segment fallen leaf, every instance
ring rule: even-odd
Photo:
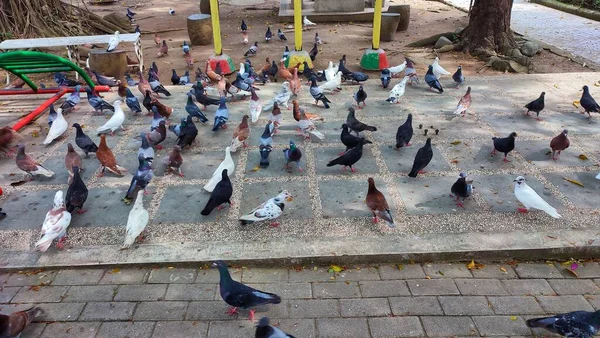
[[[500,270],[501,271],[504,273],[508,273],[506,268],[502,267],[499,268]]]
[[[260,170],[260,166],[258,165],[256,166],[250,171],[255,172]]]
[[[584,161],[589,159],[588,158],[585,154],[580,154],[578,157],[579,159]]]
[[[339,272],[343,271],[343,268],[339,266],[335,265],[331,265],[330,268],[330,270],[333,270],[335,272]]]
[[[120,268],[115,268],[110,271],[111,274],[115,274],[120,272]]]
[[[580,104],[580,101],[578,100],[574,100],[572,104],[577,108],[579,108]]]
[[[438,274],[442,275],[443,277],[444,275],[444,273],[443,272],[438,270]]]
[[[433,279],[429,276],[427,274],[425,278],[428,279]]]
[[[457,164],[460,162],[458,160],[454,159],[455,160],[451,160],[451,163]]]
[[[591,245],[596,241],[593,239],[589,240],[588,240],[587,244],[590,245]]]
[[[510,316],[510,320],[515,321],[519,318],[516,316]]]
[[[30,285],[29,290],[36,291],[36,292],[40,290],[40,286],[38,285],[33,285],[35,286],[31,286]]]
[[[558,84],[554,84],[554,87],[558,89]]]
[[[456,145],[461,144],[461,141],[459,140],[455,140],[451,142],[452,145]]]
[[[574,271],[570,269],[566,268],[567,269],[563,269],[573,275],[574,277],[579,278],[578,274]]]
[[[398,271],[399,269],[400,271],[403,270],[403,264],[397,264]]]
[[[313,269],[313,271],[318,271],[318,267],[316,266],[314,266]]]
[[[582,187],[584,187],[584,185],[579,181],[567,178],[568,177],[563,177],[563,179],[569,182],[579,186]]]
[[[470,263],[466,265],[469,270],[476,270],[484,268],[485,266],[484,264],[478,263],[475,262],[473,258]]]
[[[557,237],[549,235],[546,237],[552,239],[557,239]]]

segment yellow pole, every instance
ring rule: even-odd
[[[302,0],[294,0],[294,24],[295,46],[295,51],[302,51],[302,23],[303,25],[302,16]]]
[[[379,49],[380,39],[381,22],[382,12],[382,0],[375,0],[374,13],[373,25],[372,44],[372,48],[375,50]]]
[[[213,34],[213,38],[214,48],[215,55],[222,55],[222,46],[220,26],[218,0],[210,0],[211,16]]]

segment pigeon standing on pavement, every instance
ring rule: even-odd
[[[315,32],[315,38],[314,36],[315,43],[318,43],[316,44],[321,45],[323,42],[321,38],[318,33],[319,32]]]
[[[160,48],[158,54],[157,52],[157,57],[161,57],[167,55],[168,55],[168,46],[166,42],[166,40],[163,40]]]
[[[221,298],[232,307],[227,313],[231,315],[238,313],[237,308],[247,309],[268,304],[277,304],[281,303],[281,297],[275,294],[265,292],[254,289],[232,279],[226,263],[222,261],[218,261],[214,263],[218,267],[220,278],[219,286]],[[255,310],[249,310],[249,319],[254,321]]]
[[[360,85],[358,90],[354,95],[354,100],[356,101],[358,109],[360,109],[364,108],[365,105],[366,107],[366,100],[368,95],[367,95],[366,91],[364,91],[363,85]],[[363,106],[360,105],[361,101],[363,104]]]
[[[72,167],[73,174],[73,178],[67,190],[66,197],[66,208],[69,213],[77,212],[78,214],[82,214],[87,211],[83,209],[83,205],[87,199],[88,195],[88,190],[80,175],[81,168],[77,166]]]
[[[366,124],[359,121],[355,116],[355,109],[352,107],[348,107],[349,112],[347,116],[346,125],[347,123],[348,127],[358,135],[361,131],[362,132],[366,130],[371,131],[377,131],[377,128],[373,126],[370,126]]]
[[[464,207],[464,203],[465,199],[469,197],[472,193],[472,180],[467,180],[467,176],[465,172],[461,172],[457,180],[451,187],[451,191],[452,195],[456,198],[455,202],[458,207]]]
[[[176,141],[178,146],[180,146],[182,150],[186,147],[190,147],[193,142],[196,138],[198,134],[198,130],[192,120],[192,116],[188,115],[186,119],[185,125],[180,129],[180,132]]]
[[[250,56],[254,56],[257,54],[258,48],[258,41],[255,41],[254,45],[253,45],[245,52],[244,56],[246,57]]]
[[[562,216],[558,213],[556,209],[549,204],[541,197],[530,187],[528,186],[524,177],[523,176],[519,176],[514,180],[515,184],[514,190],[515,196],[524,207],[525,208],[518,208],[519,213],[527,213],[529,209],[534,208],[543,211],[549,215],[554,218],[561,218]]]
[[[0,337],[10,338],[14,337],[18,338],[28,325],[36,318],[44,315],[44,311],[38,307],[33,307],[23,311],[14,312],[9,315],[4,314],[0,314]],[[272,335],[270,336],[269,335],[263,337],[277,337]],[[266,332],[272,332],[270,331],[263,331]],[[257,333],[258,335],[258,328]],[[267,323],[268,326],[268,320]]]
[[[201,215],[208,216],[212,211],[215,207],[219,210],[223,209],[222,204],[227,203],[231,206],[231,198],[233,191],[232,185],[228,175],[228,170],[224,168],[221,174],[221,179],[216,185],[212,191],[209,199],[206,205],[202,211],[201,210]]]
[[[58,107],[57,113],[57,117],[53,122],[43,143],[44,145],[48,145],[52,143],[56,139],[66,132],[68,128],[68,123],[62,114],[62,109]]]
[[[339,154],[342,155],[349,150],[355,147],[361,142],[362,142],[360,137],[355,136],[350,133],[347,124],[343,124],[342,127],[342,131],[340,137],[342,143],[346,146],[346,150]]]
[[[377,223],[379,218],[383,219],[390,228],[394,228],[395,226],[388,204],[384,195],[376,188],[375,183],[373,178],[369,177],[368,180],[368,190],[365,201],[369,209],[373,215],[373,223]]]
[[[315,105],[317,105],[319,101],[322,101],[326,109],[330,109],[329,103],[331,103],[331,101],[324,95],[322,91],[317,84],[317,78],[313,76],[311,79],[310,93],[311,95],[315,100]]]
[[[209,121],[208,119],[196,104],[194,103],[192,98],[193,94],[190,92],[188,92],[187,95],[188,96],[187,101],[185,107],[186,112],[191,116],[196,117],[200,122],[205,123]]]
[[[98,177],[102,177],[106,169],[107,169],[112,173],[119,176],[123,176],[127,169],[123,167],[119,166],[113,153],[107,145],[106,141],[106,137],[103,133],[101,136],[100,143],[96,152],[96,157],[101,164],[101,171],[98,175]]]
[[[149,215],[148,211],[144,208],[143,203],[143,199],[144,193],[142,189],[137,192],[137,196],[134,205],[129,214],[127,223],[126,228],[126,234],[124,242],[121,249],[127,249],[131,246],[144,230],[148,223],[149,219]]]
[[[114,132],[118,129],[127,130],[123,126],[125,119],[125,115],[121,107],[121,101],[122,100],[118,99],[114,101],[114,113],[111,117],[105,124],[100,127],[98,127],[96,131],[98,135],[108,133],[112,136],[114,136]]]
[[[184,173],[182,171],[181,167],[183,163],[183,158],[181,155],[181,148],[179,145],[175,145],[172,150],[170,154],[163,159],[163,163],[166,165],[165,171],[171,172],[176,171],[180,177],[184,177]]]
[[[282,41],[287,41],[287,38],[281,30],[282,29],[278,29],[277,34],[281,42]]]
[[[227,107],[226,103],[226,99],[223,95],[220,99],[220,103],[219,107],[215,113],[214,122],[213,126],[212,131],[217,131],[221,128],[226,129],[227,127],[227,123],[229,116],[229,110]]]
[[[443,89],[438,79],[434,74],[433,71],[433,67],[429,64],[428,70],[425,76],[425,80],[431,91],[432,88],[438,91],[439,93],[443,93]]]
[[[76,109],[77,104],[81,101],[80,92],[81,85],[77,85],[72,93],[68,96],[67,97],[60,107],[63,111],[64,116],[65,115],[71,112]]]
[[[273,141],[272,136],[274,132],[274,125],[270,120],[265,127],[263,134],[261,135],[259,149],[260,157],[261,157],[259,165],[261,168],[265,168],[269,166],[269,155],[272,150],[272,145]]]
[[[425,168],[431,161],[433,157],[433,152],[431,144],[431,138],[427,138],[426,143],[423,147],[418,150],[414,160],[412,168],[408,176],[411,177],[416,178],[419,173],[424,173]]]
[[[240,26],[241,28],[243,40],[243,43],[246,44],[248,43],[248,31],[247,33],[248,28],[247,25],[243,19]]]
[[[96,113],[102,113],[103,110],[109,110],[113,112],[115,111],[115,110],[114,106],[110,104],[98,96],[98,94],[93,90],[89,87],[86,86],[85,88],[87,95],[88,102],[94,109]]]
[[[126,196],[122,199],[125,204],[129,205],[139,190],[145,191],[147,186],[153,178],[153,171],[149,162],[145,159],[143,155],[138,154],[138,162],[139,164],[135,174],[132,178],[130,185],[126,193]]]
[[[514,150],[515,146],[515,139],[517,136],[517,132],[512,132],[507,138],[502,138],[492,137],[493,143],[494,148],[490,155],[494,155],[498,152],[504,153],[504,157],[503,162],[511,162],[507,158],[507,154]]]
[[[470,85],[467,89],[467,91],[463,97],[462,96],[458,103],[456,109],[454,112],[455,115],[459,115],[464,116],[471,105],[471,94],[470,96],[471,90],[471,89]]]
[[[268,200],[247,214],[240,217],[240,221],[242,225],[252,224],[251,223],[271,220],[275,220],[282,215],[285,207],[285,202],[291,202],[293,199],[292,195],[286,190],[284,190],[276,196]],[[269,225],[273,227],[277,227],[280,225],[278,221],[274,221]]]
[[[527,110],[526,115],[529,115],[529,112],[532,111],[536,113],[536,119],[541,122],[541,118],[539,116],[540,112],[544,109],[545,106],[544,101],[545,96],[545,92],[542,92],[539,98],[531,102],[524,106],[528,109]]]
[[[408,83],[411,85],[414,83],[418,83],[420,82],[415,69],[414,63],[410,59],[406,58],[405,57],[406,65],[405,72],[405,76],[408,76],[410,79]]]
[[[350,167],[351,172],[356,172],[356,170],[353,166],[361,159],[363,152],[363,145],[373,143],[370,141],[362,138],[357,146],[347,151],[339,157],[330,161],[326,166],[329,167],[336,165],[342,165],[345,172],[346,167]]]
[[[270,25],[269,27],[268,25],[267,30],[265,34],[265,41],[269,42],[272,38],[272,33],[270,29]]]
[[[58,238],[59,240],[56,245],[59,250],[63,249],[66,238],[66,232],[71,222],[71,214],[66,209],[62,191],[58,190],[55,195],[52,209],[47,212],[42,227],[40,239],[34,244],[36,250],[42,252],[46,252],[54,240]]]
[[[290,164],[291,162],[295,162],[297,167],[299,171],[303,171],[302,167],[300,165],[300,161],[302,157],[302,153],[300,150],[296,145],[294,141],[290,140],[289,143],[289,148],[287,148],[283,150],[285,157],[286,161],[285,168],[287,170],[291,170]]]
[[[47,177],[53,177],[54,173],[40,164],[31,157],[25,153],[25,145],[19,143],[18,147],[18,151],[16,157],[16,164],[18,168],[32,176],[30,177],[33,181],[33,177],[37,175],[41,175]]]
[[[431,66],[434,74],[437,80],[438,79],[439,80],[442,75],[451,75],[451,73],[445,70],[439,63],[439,57],[436,57],[434,61]]]
[[[140,148],[138,149],[137,156],[142,155],[151,166],[152,164],[154,159],[155,153],[153,147],[150,146],[146,133],[142,132],[141,131],[140,135],[142,143],[141,144]]]
[[[461,84],[462,84],[465,82],[465,78],[462,73],[462,66],[459,65],[457,70],[452,76],[452,77],[454,81],[457,85],[456,88],[459,88]]]
[[[84,133],[81,126],[77,122],[72,125],[76,130],[75,144],[85,153],[85,158],[89,157],[89,153],[94,153],[98,150],[98,146],[91,139],[91,138]]]
[[[396,150],[405,146],[411,146],[410,141],[413,135],[412,118],[412,114],[409,113],[406,120],[402,125],[398,127],[396,135]]]
[[[566,149],[570,146],[570,142],[567,136],[568,132],[569,131],[565,129],[557,136],[552,139],[550,143],[550,146],[552,150],[552,158],[555,162],[559,159],[561,152],[562,151]]]
[[[409,78],[411,77],[405,76],[400,82],[393,87],[389,94],[388,100],[387,98],[386,101],[392,104],[392,103],[396,103],[396,104],[400,103],[400,98],[404,95],[406,87],[407,82],[411,79]]]
[[[316,44],[315,42],[313,47],[309,52],[309,56],[311,60],[311,61],[315,61],[316,57],[317,56],[319,51],[318,49],[317,42]]]
[[[385,90],[388,87],[391,81],[391,75],[390,70],[386,68],[381,71],[380,78],[382,86]]]
[[[230,147],[226,147],[225,152],[225,158],[213,173],[209,182],[204,185],[202,188],[208,192],[212,192],[216,186],[222,179],[222,173],[225,168],[228,173],[234,173],[235,165],[232,159],[230,151]]]
[[[129,88],[126,88],[126,104],[132,112],[136,115],[142,112],[142,111],[138,98],[134,95],[133,94]]]
[[[148,83],[151,87],[152,91],[158,94],[162,94],[168,97],[172,95],[160,82],[156,76],[153,72],[150,77],[148,79]]]
[[[600,310],[594,312],[580,311],[558,314],[554,316],[530,319],[526,321],[526,326],[533,328],[542,328],[553,333],[555,333],[565,337],[584,338],[590,338],[596,335],[600,329]]]
[[[81,157],[74,149],[71,143],[67,143],[67,152],[65,156],[65,168],[67,169],[69,176],[67,184],[70,184],[74,175],[72,170],[73,166],[78,166],[76,167],[82,168],[82,161]]]
[[[260,320],[257,326],[255,334],[255,338],[294,338],[294,336],[289,335],[278,328],[270,325],[269,317],[264,317],[260,319]]]
[[[583,86],[583,93],[580,102],[581,105],[589,116],[591,119],[591,114],[589,113],[593,112],[600,113],[600,106],[593,98],[590,94],[589,92],[589,88],[587,85]]]

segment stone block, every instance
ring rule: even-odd
[[[453,280],[451,279],[425,279],[421,280],[408,280],[407,282],[412,294],[415,296],[432,295],[459,295],[459,292]]]
[[[462,213],[475,212],[479,210],[479,205],[470,198],[465,201],[464,208],[457,207],[454,198],[450,197],[450,188],[456,181],[458,174],[454,177],[419,177],[415,179],[405,176],[398,178],[397,182],[400,193],[408,214],[413,215],[455,213]],[[438,272],[441,270],[434,270],[430,272],[425,272],[433,278],[444,278],[444,276]],[[428,266],[423,266],[426,271]],[[466,277],[464,274],[460,277]],[[464,266],[464,270],[468,270]]]
[[[387,316],[391,315],[391,309],[387,298],[366,298],[364,299],[340,299],[341,313],[342,317],[368,317]]]
[[[567,129],[571,135],[596,135],[600,122],[589,118],[587,114],[581,114],[577,112],[573,106],[569,104],[568,112],[564,112],[560,114],[547,114],[543,116],[545,123],[550,124],[557,130]],[[554,134],[558,134],[555,131]]]
[[[544,310],[548,313],[562,313],[576,311],[593,311],[593,309],[582,295],[571,295],[567,296],[536,296],[538,301]]]
[[[326,282],[324,283],[313,283],[312,287],[314,298],[355,298],[360,297],[360,290],[357,282],[352,282]]]
[[[32,185],[49,184],[67,184],[69,175],[65,167],[65,163],[64,156],[52,156],[42,163],[43,166],[55,173],[54,177],[48,178],[41,176],[37,176],[35,180],[28,183]],[[84,154],[73,142],[72,144],[76,149],[82,158],[82,165],[83,171],[81,171],[81,177],[85,184],[89,184],[87,183],[99,166],[97,159],[92,155],[86,159]],[[64,153],[68,152],[66,144],[64,146]]]
[[[441,305],[446,315],[456,315],[460,316],[471,315],[493,315],[494,313],[490,307],[486,298],[482,296],[440,296],[439,299]]]
[[[288,334],[297,337],[301,337],[314,338],[316,337],[314,320],[304,319],[280,319],[271,321],[271,325],[276,326]]]
[[[404,296],[409,296],[410,292],[407,286],[405,281],[395,280],[387,280],[383,281],[366,281],[360,282],[360,287],[363,297],[381,297]]]
[[[272,283],[256,284],[252,283],[246,284],[252,287],[265,292],[273,293],[278,295],[284,299],[301,299],[312,298],[312,291],[310,283],[290,283],[282,282],[280,283]]]
[[[28,337],[35,338],[40,337],[42,333],[46,326],[46,324],[42,323],[31,323],[25,327],[21,334],[23,338]]]
[[[562,276],[558,270],[555,266],[551,264],[533,263],[520,263],[515,269],[517,273],[521,279],[532,278],[542,278],[546,279],[553,278],[562,278]]]
[[[524,296],[527,295],[555,295],[555,293],[546,280],[540,279],[531,279],[527,280],[502,280],[503,285],[510,295]]]
[[[378,272],[378,268],[374,267],[359,267],[354,268],[350,267],[345,270],[341,272],[336,274],[335,280],[339,282],[344,281],[355,281],[360,282],[370,280],[381,280]]]
[[[65,338],[95,338],[99,330],[100,322],[92,322],[88,323],[80,322],[74,323],[49,323],[45,328],[41,338],[54,338],[58,337]]]
[[[163,300],[165,293],[166,293],[167,285],[161,284],[156,284],[154,285],[121,285],[117,293],[114,298],[115,301],[152,301]]]
[[[397,151],[394,146],[380,146],[380,151],[389,170],[393,173],[398,173],[407,174],[411,171],[416,153],[420,148],[424,146],[425,142],[412,141],[410,146],[401,148]],[[437,172],[451,170],[435,143],[435,138],[432,142],[433,157],[431,161],[425,169],[428,172]]]
[[[115,269],[106,271],[106,272],[98,284],[138,284],[143,283],[149,271],[148,269],[140,268],[129,268],[125,269]]]
[[[192,283],[195,281],[197,270],[192,268],[161,268],[157,269],[151,269],[149,277],[147,283],[151,284],[156,283],[164,283],[177,284]]]
[[[543,314],[544,310],[540,306],[534,297],[530,296],[506,296],[502,297],[488,297],[488,299],[493,308],[495,313],[501,315],[526,315]]]
[[[366,180],[354,180],[344,181],[332,180],[319,182],[319,187],[323,209],[323,216],[327,218],[344,217],[365,217],[372,216],[365,203],[365,199],[368,188],[368,184]],[[386,184],[380,180],[376,180],[377,187],[384,195],[389,196]],[[389,199],[388,202],[393,208],[393,200]]]
[[[88,302],[79,320],[84,321],[105,321],[128,320],[132,318],[133,313],[136,303],[132,302]]]
[[[5,210],[10,210],[12,214],[20,216],[18,217],[8,217],[2,220],[2,228],[8,230],[15,230],[34,229],[39,230],[47,212],[52,208],[54,196],[57,190],[25,190],[23,191],[13,191],[0,206]],[[13,274],[6,285],[20,285],[18,284],[11,284],[12,279],[24,278],[22,276]],[[23,280],[30,280],[29,277]]]
[[[333,0],[315,0],[314,5],[314,11],[317,13],[343,12],[362,12],[365,8],[365,2],[361,0],[351,0],[345,1],[342,5],[340,2]]]
[[[214,268],[209,268],[207,269],[200,269],[197,275],[196,279],[196,283],[219,283],[220,279],[218,269]],[[242,271],[241,267],[230,267],[229,270],[230,274],[234,280],[241,281],[242,275]]]
[[[525,167],[525,162],[514,157],[514,152],[509,153],[507,158],[512,162],[503,162],[504,154],[500,154],[492,155],[490,154],[493,149],[493,142],[490,135],[489,141],[476,142],[466,141],[462,141],[458,144],[449,144],[445,145],[447,157],[450,161],[455,161],[457,166],[461,170],[469,172],[470,171],[485,169],[516,169]],[[460,138],[457,138],[451,142],[460,141]]]
[[[339,301],[331,299],[320,299],[316,300],[290,300],[290,318],[323,318],[340,317],[340,312]]]
[[[314,267],[317,269],[304,269],[300,271],[296,271],[294,268],[289,271],[289,278],[290,282],[327,282],[331,281],[332,274],[328,273],[328,268]]]
[[[204,151],[200,153],[191,153],[187,151],[184,154],[184,161],[182,169],[185,176],[182,180],[199,179],[210,179],[215,170],[216,170],[225,157],[224,147],[222,151]],[[154,171],[156,175],[158,172],[160,177],[164,170],[164,165],[161,160],[169,154],[167,152],[161,151],[155,160],[155,168],[157,167],[159,163],[162,165],[161,169],[155,169]],[[230,154],[235,165],[237,166],[240,157],[239,152]],[[196,163],[202,163],[202,165],[193,165]],[[230,175],[230,179],[236,176],[234,175]]]
[[[473,270],[472,273],[475,278],[480,278],[507,279],[518,278],[514,270],[510,265],[496,264],[491,264],[484,267],[486,268]]]
[[[391,297],[390,300],[391,309],[394,315],[398,316],[415,315],[443,315],[443,311],[436,296],[424,296],[422,297]]]
[[[462,295],[508,295],[499,279],[455,279],[455,282]]]
[[[545,177],[560,190],[560,192],[568,198],[577,208],[589,209],[593,209],[597,207],[596,199],[594,195],[600,188],[600,181],[595,178],[598,172],[563,172],[559,173],[551,173],[545,174]],[[572,154],[573,161],[577,161],[578,163],[572,165],[595,165],[591,160],[582,161],[575,156],[579,156],[579,152]],[[565,177],[581,182],[584,186],[583,188],[577,185],[575,185],[563,179]],[[562,157],[558,162],[564,161]],[[579,275],[579,268],[577,272]]]
[[[371,332],[374,337],[389,337],[389,338],[401,336],[402,337],[420,337],[425,336],[418,317],[384,317],[382,318],[368,318],[368,321]]]
[[[458,99],[452,96],[442,95],[432,92],[427,92],[412,96],[406,98],[417,112],[423,115],[443,115],[450,116],[456,110]],[[433,130],[429,131],[433,133]]]
[[[226,312],[229,306],[222,300],[217,301],[196,301],[190,302],[186,316],[185,320],[230,320],[235,318],[230,316]]]
[[[71,270],[60,270],[56,276],[53,281],[53,285],[84,285],[97,284],[104,274],[104,270],[100,269],[75,269]]]
[[[327,167],[327,165],[330,161],[339,157],[341,152],[345,150],[344,146],[340,144],[342,146],[334,147],[328,147],[316,148],[314,149],[316,170],[317,174],[322,175],[337,175],[342,174],[347,177],[351,177],[353,174],[348,167],[344,173],[343,166],[335,165],[331,167]],[[357,173],[362,174],[376,174],[380,172],[371,150],[372,144],[365,144],[363,150],[362,158],[356,163],[353,166]]]
[[[68,286],[42,286],[38,288],[32,288],[24,287],[19,290],[17,294],[13,297],[12,302],[15,303],[29,303],[52,302],[60,302],[68,289]]]
[[[418,279],[425,278],[425,274],[420,264],[398,264],[396,265],[384,265],[380,266],[379,271],[382,280],[393,279]]]
[[[303,170],[297,170],[295,163],[290,163],[291,170],[287,170],[285,166],[287,162],[281,149],[273,149],[269,157],[269,166],[266,168],[261,168],[259,164],[261,157],[258,149],[248,150],[248,157],[244,175],[249,178],[281,177],[306,176],[308,171],[304,169],[311,164],[306,163],[306,159],[303,147],[302,146],[303,157],[300,166]]]
[[[142,338],[147,338],[151,337],[155,324],[152,322],[104,322],[100,327],[98,334],[95,338],[127,338],[131,337]],[[173,337],[170,334],[169,337]]]
[[[517,132],[518,136],[527,137],[556,136],[554,126],[547,123],[532,123],[532,118],[524,115],[520,112],[512,115],[497,115],[499,114],[482,115],[481,118],[502,137],[507,137],[512,132]],[[516,144],[518,149],[519,138],[517,138]],[[547,118],[545,122],[549,122]]]
[[[211,195],[202,189],[203,185],[188,185],[184,186],[176,186],[168,187],[162,200],[156,216],[153,223],[191,223],[212,222],[221,220],[227,217],[230,209],[227,207],[223,210],[217,211],[216,208],[212,211],[210,215],[206,216],[201,215],[200,212],[190,212],[189,205],[197,205],[200,209],[204,208]],[[182,203],[185,199],[186,203]]]
[[[556,167],[560,168],[570,166],[591,166],[595,164],[591,161],[583,161],[577,157],[582,153],[576,150],[578,149],[569,148],[561,152],[560,159],[556,161],[552,160],[552,151],[550,147],[550,141],[546,140],[529,140],[520,142],[519,153],[531,164],[536,167],[543,168]],[[585,176],[586,172],[578,174]],[[592,179],[594,178],[589,172]],[[570,144],[574,144],[572,140]],[[572,174],[577,175],[577,172]],[[590,180],[589,183],[594,182]]]
[[[251,337],[255,332],[255,326],[250,321],[246,320],[237,320],[233,321],[212,321],[209,328],[208,335],[209,338],[220,338],[224,337],[233,338],[244,338]]]
[[[294,219],[306,219],[312,217],[312,208],[309,193],[307,188],[307,182],[288,182],[284,183],[275,181],[270,182],[250,183],[245,184],[240,205],[240,213],[244,214],[248,213],[269,199],[278,195],[282,190],[286,189],[294,197],[293,201],[285,204],[284,213],[277,220],[283,222]],[[247,227],[256,226],[262,226],[258,224],[252,226],[252,224]],[[261,223],[264,226],[269,223]]]
[[[15,296],[21,287],[0,287],[0,303],[9,303],[11,299]]]
[[[558,295],[571,295],[594,294],[600,294],[600,289],[592,280],[588,279],[551,279],[553,280],[548,280],[548,282]]]
[[[423,316],[421,318],[425,331],[428,336],[443,336],[447,337],[452,336],[467,336],[476,335],[477,331],[471,317],[461,316],[457,317],[453,316]]]
[[[159,301],[155,302],[142,302],[137,307],[134,314],[134,320],[150,320],[154,321],[159,320],[183,320],[188,306],[188,302],[180,301]]]
[[[218,289],[218,285],[214,284],[169,284],[164,300],[214,300]]]
[[[85,305],[85,303],[42,303],[35,305],[45,311],[44,317],[40,317],[41,320],[46,321],[75,321],[77,320]]]
[[[585,262],[587,263],[579,264],[579,265],[576,271],[579,278],[599,278],[600,276],[600,264],[596,262]],[[561,263],[556,263],[557,268],[560,270],[565,268],[559,264]]]
[[[329,319],[317,319],[317,330],[322,337],[353,337],[351,336],[360,337],[369,337],[369,331],[366,318],[331,318]]]
[[[482,336],[502,335],[515,336],[527,336],[531,334],[530,329],[525,324],[524,319],[518,316],[516,321],[512,316],[475,316],[473,319],[477,328]]]
[[[74,286],[70,287],[63,299],[64,302],[72,302],[107,301],[111,301],[118,286],[108,285],[91,285],[87,286]]]
[[[520,107],[509,100],[502,96],[488,96],[478,95],[476,92],[471,94],[472,99],[472,103],[471,110],[483,116],[488,115],[495,113],[504,113],[509,112],[520,111]]]
[[[280,282],[287,282],[289,278],[288,273],[288,269],[266,268],[242,268],[242,281],[245,283],[253,283]]]
[[[471,278],[472,276],[471,272],[464,264],[456,263],[438,263],[440,264],[432,263],[423,265],[423,268],[426,275],[432,278]]]
[[[206,338],[208,331],[208,323],[204,322],[196,321],[160,321],[155,324],[152,338],[159,338],[168,337],[173,338]]]

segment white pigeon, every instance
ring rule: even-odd
[[[409,76],[405,76],[399,83],[394,86],[390,92],[388,99],[386,101],[391,103],[389,104],[391,104],[400,102],[400,98],[404,95],[405,91],[406,85],[410,78]]]
[[[329,81],[333,80],[338,71],[339,64],[335,64],[337,65],[334,67],[332,62],[330,61],[327,69],[324,70],[324,73],[327,81]]]
[[[308,16],[304,16],[303,21],[304,26],[315,26],[316,24],[310,21],[307,17]]]
[[[230,147],[226,147],[225,152],[225,158],[214,172],[211,178],[208,183],[204,185],[203,189],[209,192],[212,192],[217,184],[221,181],[222,175],[222,171],[226,168],[228,173],[232,173],[228,176],[233,176],[234,174],[235,165],[232,159],[230,152]]]
[[[134,205],[129,214],[126,229],[126,234],[125,239],[123,245],[120,249],[128,249],[135,241],[138,236],[143,232],[147,225],[149,220],[149,215],[148,211],[144,208],[143,204],[143,200],[144,190],[140,189],[137,194],[136,200]]]
[[[256,90],[251,90],[251,98],[249,101],[249,109],[252,123],[256,123],[258,121],[260,114],[262,110],[262,103],[261,103],[259,98],[255,91]]]
[[[57,138],[63,134],[68,128],[68,124],[66,120],[62,114],[62,109],[58,108],[56,112],[57,115],[50,128],[48,132],[47,136],[43,142],[44,145],[47,145],[53,142]]]
[[[55,194],[53,207],[46,215],[41,232],[41,237],[35,244],[35,249],[41,252],[46,252],[54,240],[54,239],[58,238],[57,248],[62,248],[62,244],[64,241],[66,235],[66,231],[70,224],[71,220],[71,214],[66,210],[63,196],[63,192],[60,190]]]
[[[241,77],[244,78],[245,78],[245,63],[240,63],[240,67],[238,72]]]
[[[96,129],[98,134],[109,132],[113,136],[114,131],[120,128],[126,130],[121,126],[125,120],[125,115],[121,107],[121,99],[116,99],[113,104],[115,111],[111,118],[102,126]]]
[[[312,120],[308,118],[305,113],[303,108],[300,108],[300,118],[297,123],[300,130],[303,136],[307,139],[311,137],[311,135],[316,137],[321,141],[325,139],[325,135],[318,131]]]
[[[600,180],[600,172],[595,178]]]
[[[399,73],[401,73],[406,67],[407,63],[405,60],[403,63],[397,66],[391,67],[388,68],[390,72],[392,77],[399,77]]]
[[[276,102],[280,106],[284,106],[289,109],[288,104],[292,94],[290,88],[290,84],[288,81],[284,81],[286,82],[283,82],[281,90],[277,93],[273,99],[263,106],[263,111],[272,111],[273,107],[273,103]]]
[[[523,176],[519,176],[514,180],[515,186],[514,193],[519,202],[525,206],[525,208],[519,208],[518,211],[523,213],[527,212],[531,208],[541,210],[545,212],[549,215],[554,218],[561,218],[556,209],[550,205],[531,188],[527,185]]]
[[[436,78],[439,80],[442,75],[451,75],[451,73],[447,71],[442,67],[439,64],[439,57],[436,57],[432,65],[433,67],[433,72]]]
[[[272,220],[276,219],[282,215],[284,208],[284,203],[293,201],[293,196],[286,190],[284,190],[276,196],[268,200],[247,214],[240,217],[241,224],[245,225],[256,222]],[[271,226],[275,227],[279,226],[279,222],[271,222]]]
[[[110,52],[116,50],[120,41],[120,33],[119,31],[115,31],[114,35],[110,37],[109,41],[108,42],[107,50],[105,51]]]
[[[342,72],[337,72],[333,78],[333,79],[322,84],[318,87],[322,92],[332,92],[341,90]]]

